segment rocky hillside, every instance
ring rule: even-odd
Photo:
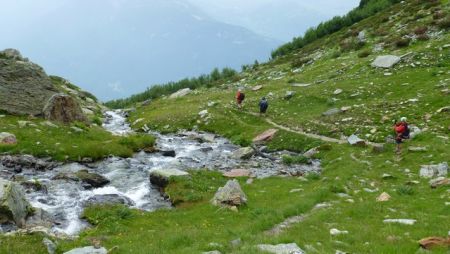
[[[11,49],[0,51],[0,153],[9,154],[29,154],[40,157],[49,157],[61,161],[68,160],[75,161],[100,159],[110,155],[131,156],[135,150],[153,145],[153,138],[145,137],[139,141],[132,141],[137,137],[115,137],[101,127],[103,120],[103,111],[107,109],[91,94],[82,90],[65,79],[54,76],[48,76],[42,68],[21,55],[17,50]],[[108,146],[100,146],[105,142],[110,142]]]
[[[49,119],[65,121],[84,120],[86,115],[93,116],[101,113],[102,107],[94,96],[88,93],[83,91],[62,78],[54,77],[49,77],[45,72],[42,67],[30,61],[22,56],[19,51],[12,49],[7,49],[0,52],[0,87],[1,91],[0,96],[0,110],[10,114],[20,115],[43,116]],[[62,105],[53,105],[56,101],[51,99],[53,96],[61,94],[71,96],[64,99],[68,101],[73,99],[74,101],[67,104],[65,110],[72,112],[72,118],[64,119],[54,115],[57,112],[44,112],[52,107],[58,107]]]

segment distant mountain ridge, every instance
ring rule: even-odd
[[[27,33],[13,38],[6,38],[0,46],[18,48],[33,60],[42,64],[49,73],[55,73],[65,77],[94,93],[104,100],[126,96],[143,90],[154,83],[161,83],[210,72],[215,67],[226,67],[239,68],[242,64],[252,62],[256,59],[265,60],[269,58],[269,52],[280,44],[278,41],[261,36],[243,28],[218,22],[209,17],[193,5],[174,0],[159,0],[145,1],[141,0],[121,1],[99,0],[101,1],[65,1],[57,8],[29,23]]]

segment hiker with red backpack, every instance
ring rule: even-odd
[[[245,94],[243,93],[241,89],[238,89],[238,91],[236,95],[236,99],[238,108],[240,109],[242,108],[242,104],[245,98]]]
[[[407,121],[406,117],[401,117],[400,122],[397,122],[394,127],[395,132],[396,134],[395,141],[397,145],[396,148],[396,153],[401,153],[401,145],[405,139],[409,139],[410,137],[410,132]]]

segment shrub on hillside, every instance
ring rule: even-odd
[[[435,11],[433,14],[433,18],[434,20],[438,20],[444,18],[446,15],[443,11],[439,10]]]
[[[425,26],[421,26],[414,29],[414,34],[418,35],[422,35],[426,33],[427,33],[428,29],[429,28]]]
[[[298,58],[294,59],[292,63],[291,64],[292,68],[297,68],[301,67],[306,64],[310,62],[311,60],[312,62],[312,59],[307,57],[302,57],[304,58]]]
[[[372,54],[371,50],[366,49],[366,50],[361,51],[358,53],[358,57],[361,58],[365,58]]]
[[[337,50],[335,50],[331,52],[330,57],[334,59],[337,58],[339,58],[341,55],[341,51]]]
[[[422,41],[426,41],[430,39],[430,37],[426,34],[422,34],[417,36],[417,40]]]
[[[358,50],[362,48],[365,44],[366,43],[358,40],[359,39],[353,38],[348,38],[346,39],[340,43],[340,47],[342,52],[346,52],[354,50]]]
[[[406,47],[410,45],[411,40],[410,38],[406,38],[400,37],[402,38],[395,38],[393,42],[394,46],[398,48]]]
[[[437,23],[440,28],[443,29],[449,29],[450,27],[450,17],[447,17],[439,21],[437,22],[439,23]]]
[[[378,28],[378,29],[374,31],[374,35],[377,36],[385,36],[389,34],[389,32],[386,28],[382,27]]]

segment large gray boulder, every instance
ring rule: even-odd
[[[422,165],[419,173],[421,177],[426,178],[442,177],[446,177],[448,174],[449,167],[447,163],[448,162],[444,162],[436,165]]]
[[[174,99],[178,98],[183,97],[191,93],[193,91],[189,88],[185,88],[185,89],[178,90],[178,91],[174,93],[169,96],[170,99]]]
[[[103,247],[99,248],[96,248],[92,246],[88,246],[86,247],[73,249],[69,251],[64,253],[65,254],[107,254],[107,250]]]
[[[64,123],[70,123],[76,121],[84,122],[87,120],[77,100],[72,97],[68,95],[62,94],[55,94],[48,100],[43,110],[44,116],[47,120],[56,121]]]
[[[23,192],[21,186],[13,182],[5,180],[0,178],[0,223],[10,222],[14,222],[17,226],[21,227],[25,227],[25,220],[30,213],[32,208],[28,201],[26,200]]]
[[[243,148],[238,149],[234,151],[233,150],[232,157],[235,159],[248,159],[252,157],[255,153],[254,149],[250,147],[245,147]]]
[[[116,194],[104,194],[102,195],[96,195],[90,198],[85,202],[84,201],[84,206],[99,205],[111,205],[120,204],[130,206],[132,206],[136,204],[130,199],[128,197]]]
[[[212,204],[216,206],[231,207],[235,207],[243,205],[247,203],[247,198],[245,194],[242,190],[237,180],[229,180],[224,187],[220,187],[216,193],[211,201]]]
[[[97,188],[102,187],[109,183],[110,183],[110,181],[102,175],[90,172],[87,170],[81,170],[74,174],[78,178],[84,183],[84,187],[88,189],[93,188]]]
[[[340,109],[336,108],[333,108],[328,110],[325,112],[321,114],[324,116],[330,116],[338,114],[342,112]]]
[[[41,67],[23,58],[17,50],[9,49],[0,52],[0,109],[11,114],[30,115],[41,115],[44,107],[49,98],[57,92],[56,88],[52,83],[50,79]]]
[[[17,143],[17,140],[15,135],[10,133],[4,132],[0,132],[0,144],[13,145]]]
[[[60,164],[55,162],[48,159],[40,159],[33,157],[35,156],[27,155],[17,155],[13,156],[9,155],[4,155],[6,156],[0,156],[0,164],[7,168],[16,169],[20,169],[20,170],[24,168],[28,169],[32,169],[41,171],[50,170]]]
[[[391,68],[396,64],[401,61],[401,58],[397,56],[391,55],[385,55],[381,56],[378,56],[374,61],[372,64],[373,67],[382,68]]]
[[[152,170],[150,173],[150,182],[155,185],[159,187],[164,188],[168,185],[170,177],[175,176],[186,176],[190,174],[187,172],[176,169],[155,169],[157,170]]]
[[[348,143],[353,146],[365,146],[366,144],[366,142],[364,140],[353,134],[354,135],[349,136],[347,139]]]

